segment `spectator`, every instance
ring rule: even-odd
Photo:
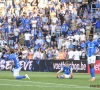
[[[33,58],[33,52],[31,51],[31,47],[28,52],[28,57],[27,55],[28,60],[32,60]]]
[[[9,46],[13,46],[14,44],[14,34],[15,33],[11,32],[8,37]]]
[[[61,28],[62,32],[62,33],[64,36],[65,37],[67,33],[67,27],[65,22],[64,22]]]
[[[48,60],[52,60],[53,58],[53,54],[51,49],[50,48],[47,54],[48,58]]]
[[[14,29],[14,40],[15,42],[19,42],[19,32],[20,32],[18,28]]]
[[[66,60],[67,58],[67,56],[66,51],[65,53],[63,49],[59,51],[57,59],[60,60]]]
[[[27,33],[29,32],[27,30],[24,35],[25,39],[25,46],[29,47],[30,45],[30,40],[31,34]]]
[[[53,21],[50,26],[51,34],[52,36],[53,32],[54,34],[56,30],[56,26],[57,26]]]
[[[99,35],[100,32],[100,18],[99,18],[96,23],[96,32],[99,36],[100,34]]]
[[[54,42],[56,41],[56,37],[54,32],[51,37],[51,41]]]
[[[55,29],[56,29],[56,38],[58,38],[61,34],[61,28],[60,23],[58,23]]]
[[[43,60],[47,60],[47,56],[46,51],[42,51],[43,55],[41,58]]]
[[[75,47],[74,45],[74,49],[75,49],[79,51],[81,51],[81,47],[79,42],[77,40]]]
[[[21,35],[19,37],[19,42],[23,47],[25,39],[25,38],[23,33],[21,33]]]
[[[2,50],[0,48],[0,58],[2,58]]]
[[[41,58],[41,52],[39,48],[38,51],[37,49],[33,56],[33,59],[38,60],[42,59]]]
[[[80,43],[82,41],[86,41],[86,37],[84,33],[82,32],[81,31],[80,38]]]
[[[28,52],[27,47],[23,47],[22,52],[22,59],[27,59]]]
[[[21,59],[22,59],[22,53],[21,49],[18,49],[18,58]]]
[[[63,38],[63,36],[60,36],[58,39],[58,49],[61,49]]]
[[[50,34],[48,32],[48,35],[46,37],[46,41],[48,46],[50,46],[51,38]]]
[[[74,52],[72,48],[69,48],[68,55],[68,60],[74,60]]]
[[[81,53],[79,52],[81,51],[79,51],[76,49],[75,48],[74,55],[74,60],[80,60]]]
[[[83,50],[81,53],[80,60],[87,60],[87,56],[85,51]]]
[[[93,40],[97,40],[98,38],[98,37],[97,33],[94,33]]]
[[[37,7],[33,7],[32,4],[34,4],[36,2],[38,4],[37,0],[34,0],[34,2],[30,2],[33,0],[31,0],[28,2],[22,2],[18,0],[19,3],[15,3],[9,6],[7,2],[7,8],[6,6],[0,11],[2,12],[0,16],[0,42],[2,53],[3,57],[5,55],[6,57],[6,51],[2,49],[7,48],[7,49],[12,48],[13,48],[19,56],[20,59],[27,59],[31,53],[31,52],[34,53],[33,58],[34,59],[49,59],[49,60],[53,59],[57,59],[59,51],[61,52],[62,49],[70,54],[68,59],[76,59],[74,58],[80,59],[76,57],[74,57],[73,53],[74,51],[73,50],[74,48],[76,53],[80,52],[85,49],[85,43],[88,39],[88,35],[92,33],[93,35],[94,33],[94,40],[97,41],[99,41],[97,39],[99,38],[100,20],[98,19],[100,15],[100,10],[97,6],[98,10],[95,10],[95,14],[94,11],[91,13],[90,14],[90,9],[87,7],[85,6],[89,6],[90,8],[90,3],[93,1],[89,2],[89,5],[85,3],[80,3],[74,2],[67,0],[51,0],[49,4],[48,5],[46,1],[43,3],[44,0],[40,0],[39,4]],[[68,51],[69,48],[71,48],[72,49]],[[17,50],[18,48],[18,51],[16,51]],[[96,26],[96,30],[95,28]],[[95,34],[94,32],[95,30]],[[70,53],[71,51],[71,55]]]
[[[80,37],[80,36],[77,32],[74,36],[74,40],[77,41],[79,41]]]

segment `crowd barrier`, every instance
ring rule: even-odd
[[[61,66],[64,65],[64,64],[66,60],[30,60],[32,61],[26,60],[20,60],[20,62],[22,69],[20,70],[25,71],[34,71],[49,72],[56,72],[61,69]],[[73,72],[76,73],[89,73],[89,67],[87,63],[87,60],[82,60],[84,61],[80,60],[69,60],[73,68]],[[0,59],[0,70],[9,70],[11,66],[11,61],[9,60]],[[100,62],[98,59],[95,64],[95,69],[96,73],[100,74]]]

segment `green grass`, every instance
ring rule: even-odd
[[[28,80],[27,79],[21,80],[14,80],[13,77],[12,73],[9,71],[0,71],[0,90],[99,90],[100,88],[91,88],[90,85],[100,85],[100,75],[96,75],[96,81],[92,82],[89,82],[90,76],[89,74],[74,74],[74,79],[59,79],[55,77],[55,74],[57,73],[53,72],[31,72],[23,71],[25,72],[20,72],[20,75],[25,75],[27,73],[30,77],[32,79]]]

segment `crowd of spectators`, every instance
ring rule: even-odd
[[[65,59],[65,60],[69,59],[80,60],[86,60],[87,57],[85,47],[85,43],[88,39],[89,34],[93,34],[93,40],[97,40],[100,34],[100,7],[96,10],[91,11],[88,7],[88,3],[82,2],[73,2],[69,0],[60,0],[62,1],[56,0],[52,0],[48,2],[42,2],[48,0],[40,0],[40,2],[36,2],[38,1],[36,0],[33,2],[25,2],[21,0],[21,2],[12,3],[12,5],[8,4],[4,8],[0,9],[0,58],[6,58],[8,54],[7,51],[9,51],[9,48],[13,48],[20,59],[24,59],[33,60],[31,59],[40,60],[44,60],[42,59],[49,60],[60,60]]]

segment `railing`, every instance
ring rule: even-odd
[[[97,8],[97,4],[100,6],[100,2],[94,2],[96,3],[91,3],[91,13],[93,10],[97,10],[99,8],[100,8],[100,7],[98,7]],[[96,7],[94,9],[93,6],[94,4]]]

